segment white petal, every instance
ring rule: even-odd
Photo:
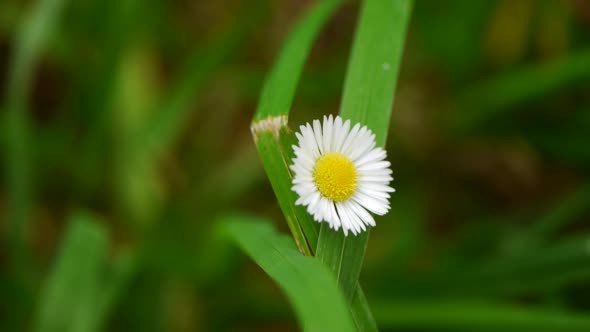
[[[386,200],[390,198],[390,194],[387,192],[370,190],[365,188],[359,188],[358,191],[359,192],[367,196],[371,197],[380,198]]]
[[[377,170],[389,167],[391,165],[389,161],[380,161],[378,162],[366,164],[362,166],[357,169],[360,172]]]
[[[342,136],[343,130],[343,122],[341,117],[340,116],[336,116],[334,121],[334,125],[332,143],[332,151],[336,152],[340,152],[340,148],[343,142]]]
[[[312,127],[309,123],[307,123],[305,129],[304,139],[305,141],[305,147],[310,150],[312,156],[316,159],[318,158],[320,154],[320,150]]]
[[[301,157],[296,157],[293,161],[293,163],[290,168],[295,172],[307,172],[311,174],[311,170],[312,171],[314,166],[314,162],[307,157],[299,156]]]
[[[320,202],[319,211],[321,219],[327,221],[332,224],[333,228],[335,225],[332,219],[329,219],[330,211],[330,204],[332,204],[332,202],[323,196],[320,200]]]
[[[306,198],[317,192],[317,191],[313,186],[309,187],[306,185],[299,184],[292,187],[292,190],[296,192],[300,197],[299,199],[303,199],[301,202],[304,204],[308,204],[311,200]]]
[[[393,188],[387,185],[385,185],[377,183],[367,182],[368,183],[363,183],[362,186],[364,189],[381,192],[393,192],[394,190]]]
[[[341,225],[341,221],[336,211],[336,208],[334,203],[332,202],[330,202],[329,207],[329,214],[331,222],[335,225],[335,229],[339,229],[339,228]]]
[[[350,131],[350,120],[346,120],[341,126],[341,127],[338,134],[337,144],[334,149],[336,151],[342,153],[344,143]]]
[[[363,183],[366,182],[372,182],[385,184],[389,184],[393,179],[393,177],[389,175],[380,175],[376,176],[362,175],[357,178],[359,178],[359,182]]]
[[[376,144],[375,140],[375,136],[364,126],[360,131],[364,130],[359,136],[359,137],[354,145],[354,147],[349,155],[352,160],[357,160],[358,158],[363,156],[374,148]]]
[[[386,158],[386,152],[384,149],[380,148],[376,148],[361,156],[355,160],[355,165],[358,167],[368,163],[379,161],[380,161]]]
[[[302,174],[298,174],[293,180],[293,184],[311,183],[312,184],[314,183],[312,178],[311,175]]]
[[[371,197],[357,191],[352,198],[354,200],[366,209],[378,215],[383,215],[388,212],[389,206],[379,199],[375,197]]]
[[[298,143],[301,150],[305,151],[306,154],[311,157],[315,160],[317,158],[318,152],[317,144],[315,142],[315,137],[312,130],[310,125],[306,123],[306,126],[300,126],[301,134],[301,138]]]
[[[357,123],[351,130],[348,134],[341,148],[341,153],[346,154],[344,155],[349,155],[351,151],[351,149],[360,129],[360,124]]]
[[[393,173],[391,169],[387,168],[380,168],[382,169],[378,169],[370,170],[372,169],[366,170],[361,170],[357,169],[359,176],[385,176],[390,175]]]
[[[333,151],[332,150],[332,146],[333,126],[333,119],[332,115],[328,116],[329,117],[324,116],[323,127],[323,137],[324,151],[325,153]]]
[[[352,209],[366,225],[375,226],[376,224],[373,217],[361,206],[356,202],[352,200],[350,200],[350,204]]]
[[[325,150],[324,149],[322,135],[322,130],[321,125],[319,120],[314,120],[313,123],[313,131],[317,145],[319,149],[320,154],[323,154]]]
[[[366,137],[367,133],[367,128],[363,126],[364,127],[359,127],[349,146],[347,146],[347,149],[346,154],[351,157],[355,150],[357,150],[362,143],[362,145],[367,144],[367,141],[368,137]]]
[[[350,221],[349,218],[348,213],[346,213],[344,205],[340,202],[335,204],[337,209],[345,236],[349,235],[348,234],[348,230],[352,230],[352,226]]]
[[[308,211],[310,210],[315,212],[317,206],[321,198],[321,195],[317,192],[316,192],[312,194],[312,197],[308,206]]]
[[[354,211],[351,206],[349,202],[347,201],[348,202],[344,202],[344,204],[349,213],[349,217],[351,220],[354,226],[357,233],[359,233],[366,230],[366,226],[365,225],[360,218]]]

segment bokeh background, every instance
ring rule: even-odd
[[[24,331],[43,326],[45,320],[61,322],[75,331],[296,331],[298,324],[283,294],[264,272],[217,233],[218,216],[237,211],[268,217],[285,234],[288,230],[253,146],[249,127],[262,83],[290,28],[314,1],[286,0],[214,1],[108,0],[0,1],[0,172],[0,331]],[[391,212],[380,219],[372,235],[360,281],[383,331],[510,330],[489,323],[528,309],[526,319],[542,321],[544,312],[559,313],[564,322],[590,314],[590,3],[582,0],[417,0],[414,6],[395,101],[387,148],[396,179]],[[359,6],[358,1],[348,1],[338,10],[316,42],[299,85],[290,123],[295,126],[330,113],[336,115]],[[456,316],[469,324],[456,326],[447,321]],[[41,48],[30,47],[37,36],[44,36]]]

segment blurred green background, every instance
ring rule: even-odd
[[[283,233],[289,233],[255,151],[249,128],[262,83],[292,25],[314,1],[284,0],[217,1],[109,0],[1,0],[0,5],[0,213],[0,331],[285,331],[298,330],[297,322],[282,292],[261,270],[218,233],[219,216],[239,211],[270,218]],[[414,5],[397,91],[387,149],[395,177],[391,213],[379,219],[370,241],[361,281],[380,328],[395,331],[590,331],[590,62],[590,3],[582,0],[417,0]],[[348,1],[338,10],[316,42],[299,86],[290,122],[294,127],[328,113],[336,114],[359,7],[358,1]]]

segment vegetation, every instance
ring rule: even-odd
[[[590,148],[590,100],[586,91],[590,80],[589,9],[582,1],[452,0],[441,2],[403,0],[229,1],[126,1],[8,0],[0,2],[0,272],[0,331],[247,331],[252,330],[369,331],[590,331]],[[391,213],[377,219],[377,227],[358,236],[345,236],[313,221],[302,206],[296,206],[289,167],[298,126],[327,114],[337,114],[370,127],[388,152],[395,178]]]

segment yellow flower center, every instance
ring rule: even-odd
[[[320,157],[316,162],[313,174],[314,180],[321,194],[325,197],[334,201],[340,202],[350,198],[357,188],[357,171],[352,161],[347,157],[340,153],[332,152],[334,153],[328,153]]]

